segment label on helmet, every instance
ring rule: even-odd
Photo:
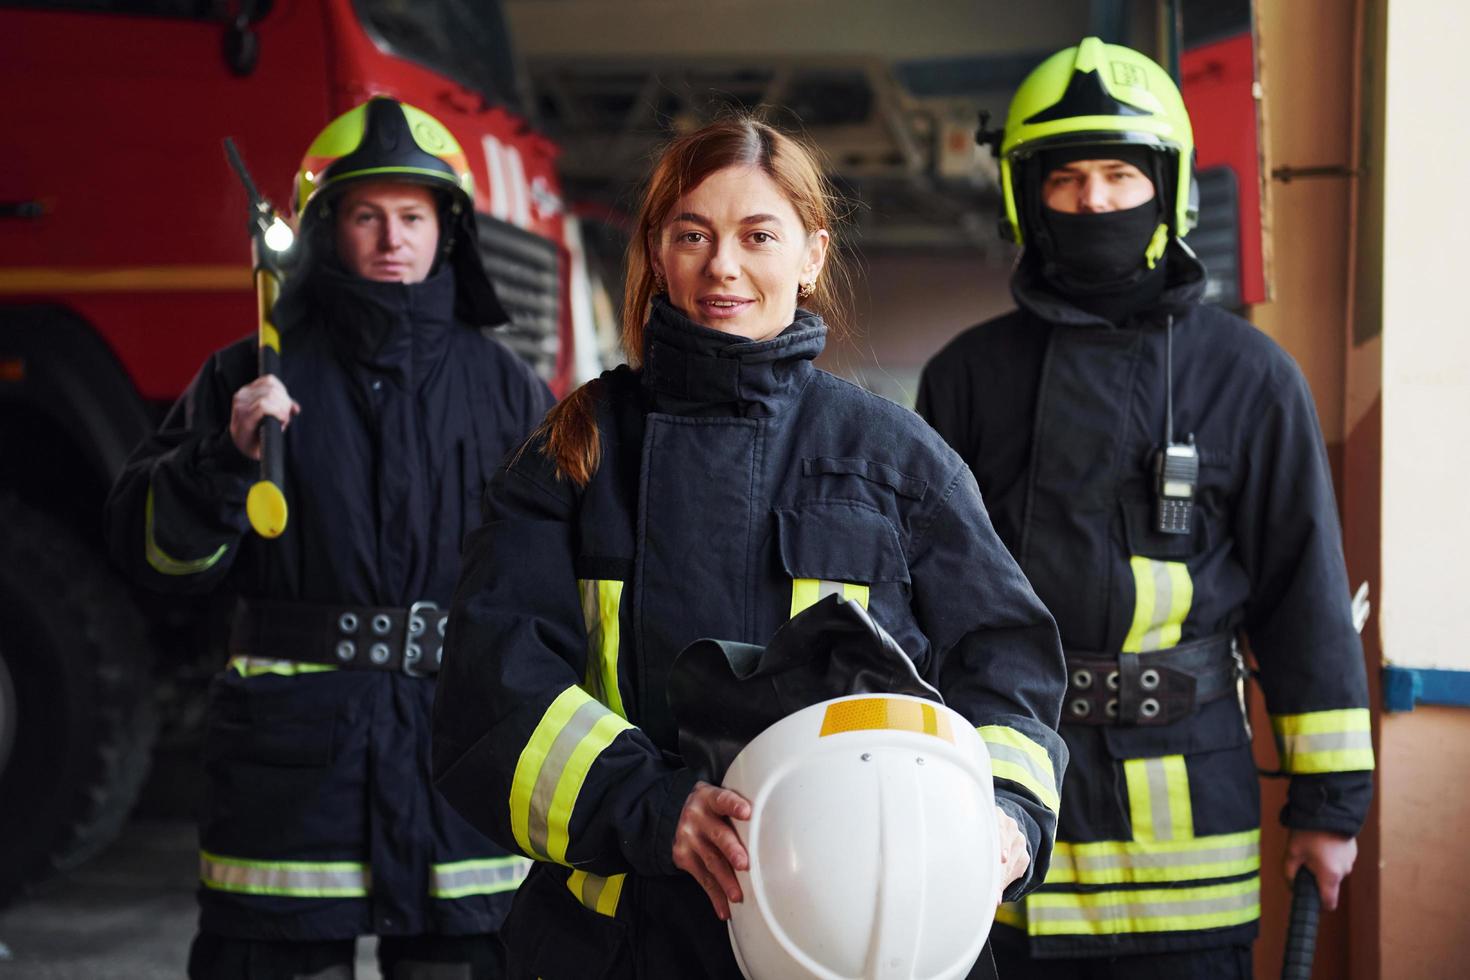
[[[880,730],[901,730],[930,735],[954,743],[953,733],[948,715],[939,713],[933,704],[921,701],[882,697],[851,699],[827,706],[819,737],[855,731]]]

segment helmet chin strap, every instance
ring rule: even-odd
[[[1170,236],[1169,225],[1166,219],[1158,225],[1145,252],[1145,257],[1148,269],[1152,270],[1156,267],[1158,262],[1163,256],[1167,248]]]

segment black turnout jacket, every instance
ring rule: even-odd
[[[539,862],[518,894],[508,929],[514,974],[559,980],[597,976],[739,977],[725,930],[696,882],[672,865],[673,830],[696,777],[682,763],[665,684],[672,660],[689,642],[706,637],[764,645],[793,614],[832,590],[863,603],[954,708],[976,723],[993,754],[997,800],[1026,832],[1037,881],[1047,865],[1065,753],[1054,730],[1064,681],[1055,626],[994,534],[967,466],[915,415],[813,367],[827,334],[821,319],[804,311],[776,338],[754,343],[694,324],[660,298],[647,327],[643,369],[618,368],[595,383],[602,463],[585,489],[559,478],[539,445],[532,445],[496,476],[485,501],[485,523],[470,541],[449,628],[449,647],[436,710],[435,773],[444,795],[484,833]]]
[[[1019,310],[964,332],[932,359],[923,374],[917,408],[970,465],[985,496],[996,529],[1057,621],[1067,654],[1114,657],[1163,651],[1199,638],[1242,632],[1248,637],[1291,787],[1282,818],[1289,827],[1356,834],[1367,812],[1373,765],[1362,649],[1354,626],[1330,474],[1311,394],[1292,358],[1245,320],[1201,303],[1203,268],[1177,243],[1168,253],[1169,281],[1158,307],[1115,327],[1056,296],[1024,261],[1012,283]],[[1108,955],[1212,947],[1251,940],[1259,917],[1259,794],[1249,734],[1237,696],[1206,702],[1192,715],[1160,726],[1071,724],[1069,699],[1061,729],[1071,753],[1056,850],[1045,884],[1024,902],[1002,907],[996,941],[1027,941],[1034,956]],[[1191,534],[1174,536],[1154,530],[1152,456],[1164,440],[1169,317],[1172,312],[1173,431],[1177,442],[1192,432],[1201,459]]]
[[[250,532],[243,504],[259,467],[239,453],[227,432],[233,393],[256,377],[255,343],[245,339],[212,355],[154,436],[133,452],[107,503],[108,540],[115,562],[142,584],[164,592],[195,593],[224,589],[255,599],[400,608],[425,599],[447,607],[458,572],[460,541],[478,523],[481,489],[504,458],[540,420],[551,399],[544,385],[505,347],[453,318],[454,274],[445,268],[421,284],[376,283],[320,267],[282,317],[282,382],[302,407],[284,437],[288,523],[281,537],[267,541]],[[245,938],[307,940],[364,934],[481,933],[498,927],[525,866],[475,831],[430,788],[428,773],[433,679],[398,672],[338,669],[294,659],[292,649],[236,656],[212,683],[205,751],[208,782],[201,828],[201,926],[206,931]]]

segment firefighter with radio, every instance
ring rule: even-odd
[[[1311,393],[1293,360],[1249,322],[1201,302],[1205,270],[1183,241],[1196,219],[1192,130],[1180,93],[1167,73],[1138,52],[1090,38],[1043,61],[1025,80],[1012,102],[999,143],[1005,231],[1024,247],[1011,284],[1019,309],[961,334],[925,366],[917,408],[972,467],[998,533],[1058,621],[1070,675],[1061,726],[1072,760],[1063,789],[1057,847],[1044,884],[1022,902],[1002,906],[993,940],[1002,977],[1248,977],[1259,912],[1259,787],[1243,710],[1240,635],[1248,636],[1290,787],[1282,818],[1290,833],[1284,869],[1310,868],[1330,909],[1356,855],[1355,837],[1368,810],[1373,762],[1362,650],[1354,625],[1331,479]]]
[[[529,862],[507,855],[446,805],[428,782],[430,718],[447,608],[458,571],[460,540],[479,523],[480,490],[502,460],[540,420],[551,400],[545,385],[511,352],[479,329],[507,320],[477,253],[471,174],[455,137],[430,114],[391,99],[377,97],[333,120],[308,148],[295,184],[298,251],[272,319],[279,326],[280,374],[257,377],[254,343],[245,340],[213,354],[156,433],[133,453],[107,501],[108,536],[114,560],[144,585],[169,592],[227,591],[239,595],[226,667],[212,682],[205,745],[207,784],[200,828],[200,923],[188,966],[192,978],[349,977],[357,935],[375,934],[385,977],[501,977],[504,954],[497,932]],[[284,493],[291,519],[274,540],[251,535],[245,504],[260,453],[259,423],[269,417],[284,426]]]

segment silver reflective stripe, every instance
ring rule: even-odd
[[[532,846],[536,853],[544,855],[549,854],[548,839],[548,821],[557,787],[564,770],[574,752],[600,719],[608,714],[608,710],[596,701],[588,700],[580,705],[558,734],[540,767],[532,796],[528,834]]]
[[[1016,747],[986,740],[985,745],[992,760],[1004,761],[1020,766],[1033,776],[1037,783],[1043,786],[1052,786],[1054,782],[1052,773],[1042,769],[1034,758]]]
[[[1168,624],[1169,614],[1173,604],[1173,594],[1172,581],[1166,562],[1149,562],[1154,586],[1153,618],[1156,623],[1143,636],[1140,643],[1140,652],[1158,651],[1163,648],[1163,629]]]
[[[823,580],[818,580],[817,592],[819,601],[829,596],[837,596],[840,598],[844,596],[844,583],[839,581]]]
[[[581,891],[581,901],[585,907],[595,910],[599,899],[608,884],[608,878],[589,874],[584,880]]]
[[[1074,848],[1071,858],[1080,874],[1123,868],[1146,869],[1194,866],[1257,859],[1259,854],[1259,842],[1254,840],[1235,845],[1152,853],[1137,850],[1125,853],[1091,854]]]
[[[1173,840],[1170,804],[1167,780],[1162,758],[1152,758],[1144,761],[1149,789],[1149,799],[1153,823],[1153,840]]]
[[[1027,902],[1027,919],[1036,922],[1069,922],[1124,918],[1149,920],[1164,919],[1251,910],[1258,905],[1259,895],[1253,890],[1201,899],[1171,900],[1129,900],[1126,892],[1092,896],[1076,896],[1085,899],[1103,899],[1082,905],[1065,906]]]
[[[452,899],[472,895],[494,894],[514,890],[526,877],[534,862],[524,857],[506,857],[504,858],[472,860],[434,865],[431,872],[430,896],[441,899]]]
[[[334,897],[364,897],[370,892],[370,872],[366,865],[355,862],[300,862],[262,861],[220,856],[200,851],[200,877],[204,886],[218,890],[239,893],[319,898]]]
[[[1362,730],[1321,733],[1286,735],[1281,738],[1288,754],[1295,755],[1314,752],[1352,750],[1371,750],[1372,744],[1371,731]]]

